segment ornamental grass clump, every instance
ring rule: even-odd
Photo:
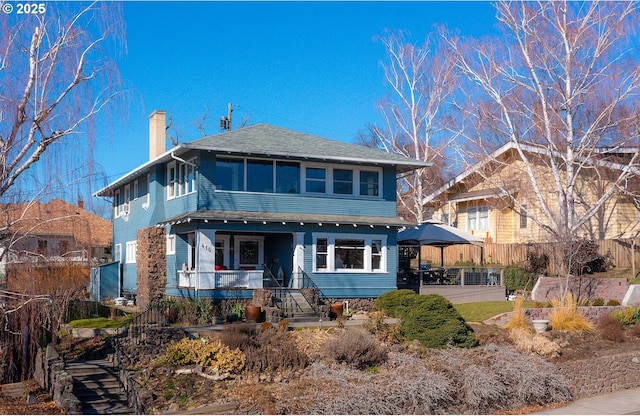
[[[551,302],[553,308],[549,316],[549,324],[554,331],[563,331],[571,333],[588,332],[593,332],[595,329],[594,325],[587,320],[577,309],[577,302],[572,293],[568,292],[563,298],[553,298]]]
[[[504,328],[509,329],[517,329],[525,331],[532,332],[531,324],[530,323],[524,312],[523,306],[524,300],[522,296],[517,296],[514,302],[514,310],[506,324],[504,324]]]

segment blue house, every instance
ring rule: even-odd
[[[118,273],[103,273],[109,279],[120,279],[104,287],[118,287],[118,296],[138,293],[140,279],[150,272],[162,280],[166,295],[188,297],[252,297],[252,289],[270,287],[300,289],[312,282],[326,298],[372,298],[396,288],[397,256],[396,236],[398,228],[412,224],[396,216],[396,175],[427,167],[427,163],[365,147],[326,139],[265,124],[259,124],[203,138],[165,150],[165,112],[156,111],[150,115],[150,160],[98,191],[96,196],[113,198],[113,259],[119,266]],[[142,241],[141,231],[151,229],[162,235],[162,241]],[[156,258],[159,268],[148,266],[149,258]]]

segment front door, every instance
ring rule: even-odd
[[[238,236],[235,238],[234,253],[234,261],[237,266],[237,268],[245,270],[257,270],[262,269],[262,265],[264,264],[264,237],[250,236]]]

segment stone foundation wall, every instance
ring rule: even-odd
[[[556,365],[572,386],[573,399],[578,399],[627,389],[640,387],[640,351],[601,357],[587,357],[583,360],[572,361]]]
[[[137,233],[137,283],[138,287],[137,298],[137,305],[140,310],[146,310],[151,302],[162,299],[165,296],[167,279],[166,274],[166,234],[164,228],[148,227],[147,228],[139,229]]]

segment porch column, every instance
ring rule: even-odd
[[[303,287],[302,275],[299,270],[304,270],[304,232],[297,232],[293,234],[294,240],[293,266],[291,287],[295,289],[299,289]]]
[[[200,280],[210,279],[215,273],[215,229],[198,229],[196,235],[196,264],[195,262],[196,278],[195,289],[196,291],[203,286]],[[216,282],[207,282],[204,286],[211,288]]]

